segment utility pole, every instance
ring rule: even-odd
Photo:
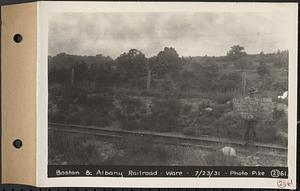
[[[242,95],[244,96],[246,93],[246,86],[247,78],[246,73],[244,70],[242,73]]]
[[[148,69],[147,82],[147,92],[151,91],[150,90],[151,84],[151,77],[152,73],[151,69]]]
[[[75,85],[74,84],[74,67],[72,67],[71,74],[71,86]]]

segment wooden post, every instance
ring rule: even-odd
[[[150,90],[151,84],[151,80],[152,72],[149,68],[148,70],[147,81],[147,92],[151,91]]]
[[[246,82],[247,80],[246,79],[247,75],[246,77],[246,73],[244,70],[242,73],[242,95],[244,96],[246,93]]]
[[[75,85],[74,84],[74,68],[72,68],[71,73],[71,86]]]

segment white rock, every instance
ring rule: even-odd
[[[224,147],[220,150],[223,154],[223,155],[227,156],[236,157],[236,150],[234,148],[230,147],[226,146],[228,147]]]
[[[205,112],[206,111],[210,112],[214,110],[210,107],[206,107],[208,108],[205,108]]]

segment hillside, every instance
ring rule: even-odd
[[[277,53],[248,55],[244,52],[229,52],[227,56],[217,57],[202,56],[194,57],[180,57],[174,48],[165,48],[155,56],[148,58],[140,51],[133,49],[115,59],[103,55],[87,56],[70,55],[62,53],[48,59],[49,78],[49,122],[90,125],[111,128],[120,128],[130,130],[144,129],[149,131],[181,133],[186,135],[230,138],[234,140],[242,140],[244,131],[243,126],[243,121],[233,113],[231,100],[235,97],[241,97],[243,93],[247,94],[247,90],[252,87],[258,90],[255,96],[272,98],[275,105],[272,121],[260,121],[257,125],[258,132],[256,140],[260,142],[268,142],[276,144],[286,144],[286,140],[283,135],[287,132],[287,117],[282,110],[277,109],[277,104],[282,104],[286,107],[287,100],[278,99],[279,95],[288,90],[288,51],[278,51]],[[242,77],[243,71],[246,76],[246,92],[243,92]],[[277,138],[279,142],[274,143]]]

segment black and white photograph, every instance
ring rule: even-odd
[[[289,27],[284,27],[289,21],[289,15],[271,11],[261,12],[208,12],[181,11],[149,12],[65,12],[52,13],[49,17],[48,47],[48,165],[86,165],[109,166],[230,166],[287,167],[288,150],[289,54]]]

